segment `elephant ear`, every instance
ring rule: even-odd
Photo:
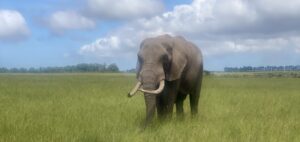
[[[141,64],[139,58],[138,59],[136,66],[136,76],[137,80],[141,81],[140,74],[141,68]]]
[[[142,64],[143,64],[141,59],[140,58],[139,53],[138,53],[137,57],[138,61],[137,59],[136,70],[136,76],[137,80],[141,81],[140,73]],[[142,41],[139,48],[141,50],[143,47],[146,39]]]
[[[187,58],[181,53],[173,47],[168,47],[167,50],[169,54],[170,55],[171,55],[170,63],[169,67],[166,71],[166,80],[171,81],[179,79],[181,76],[187,63]]]

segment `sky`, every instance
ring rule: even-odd
[[[31,0],[0,0],[0,66],[9,68],[16,67],[39,67],[72,65],[80,63],[115,63],[123,70],[135,68],[140,41],[148,37],[154,37],[162,34],[181,35],[198,46],[203,53],[204,69],[214,71],[221,71],[226,66],[234,67],[239,66],[300,65],[300,0],[175,0],[45,0],[41,1]]]

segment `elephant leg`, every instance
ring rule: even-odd
[[[202,81],[202,76],[201,76],[198,83],[197,83],[196,87],[190,94],[190,104],[192,116],[196,115],[198,112],[198,104],[200,96],[201,87]]]
[[[168,115],[171,116],[172,116],[173,112],[174,105],[176,101],[178,93],[179,87],[179,81],[172,81],[168,87],[169,87],[169,88],[168,92],[169,91],[167,95],[168,95],[168,99],[166,109]]]
[[[161,116],[166,117],[171,117],[173,112],[173,108],[176,100],[176,98],[178,91],[179,81],[169,81],[171,82],[166,81],[166,85],[164,91],[162,93],[159,98],[158,110],[161,115]]]
[[[161,93],[158,97],[157,95],[156,101],[157,99],[156,103],[157,102],[156,106],[157,108],[157,114],[159,119],[163,118],[164,114],[164,109],[163,104],[162,95]]]
[[[175,98],[174,100],[172,96],[171,99],[169,94],[165,94],[165,96],[162,96],[160,99],[160,101],[157,108],[158,109],[158,113],[161,119],[162,118],[170,117],[172,116],[173,108],[175,100]]]
[[[167,106],[171,106],[169,105],[170,100],[169,95],[168,96],[169,91],[164,91],[163,93],[158,96],[157,97],[157,102],[156,107],[157,105],[157,111],[158,117],[159,119],[163,119],[167,117],[165,116],[167,116],[169,111],[170,111],[170,108]]]
[[[198,112],[198,106],[200,95],[201,88],[202,82],[202,76],[203,68],[201,65],[201,67],[198,74],[197,79],[198,77],[196,85],[192,92],[190,94],[190,104],[191,108],[192,116],[195,116]]]
[[[183,106],[183,102],[185,99],[187,95],[187,94],[182,93],[178,93],[177,95],[176,102],[176,113],[178,117],[182,117],[184,112]]]
[[[190,95],[190,104],[191,108],[192,116],[197,114],[198,112],[198,107],[200,95],[201,88],[200,90],[201,86],[200,84],[199,87],[196,88]]]
[[[192,115],[196,115],[198,112],[198,108],[199,96],[199,92],[198,94],[196,90],[195,93],[191,93],[190,98],[190,103],[191,111]]]

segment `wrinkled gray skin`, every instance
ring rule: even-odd
[[[137,74],[137,78],[142,84],[143,89],[150,90],[156,90],[161,80],[165,80],[165,86],[163,91],[159,94],[152,94],[144,93],[146,108],[146,126],[151,121],[155,113],[155,109],[157,108],[157,113],[159,118],[163,118],[165,116],[171,116],[173,109],[173,105],[176,104],[176,112],[178,116],[182,116],[183,112],[183,102],[188,94],[190,97],[190,104],[192,116],[198,113],[198,104],[200,93],[203,70],[203,64],[201,51],[193,44],[182,37],[172,37],[168,35],[164,35],[146,39],[141,43],[138,55]]]

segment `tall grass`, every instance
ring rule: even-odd
[[[176,141],[180,142],[193,141],[227,141],[248,142],[259,141],[264,142],[300,141],[300,79],[288,78],[236,78],[208,77],[204,78],[199,108],[199,116],[193,119],[190,117],[189,100],[185,100],[185,120],[178,120],[175,115],[171,119],[162,122],[156,119],[145,131],[141,131],[140,126],[144,118],[145,112],[144,100],[141,94],[130,99],[125,96],[135,83],[135,79],[133,75],[111,74],[28,74],[5,74],[0,76],[0,141],[15,141],[19,142],[26,141],[41,141],[45,142],[50,141],[120,141]]]

